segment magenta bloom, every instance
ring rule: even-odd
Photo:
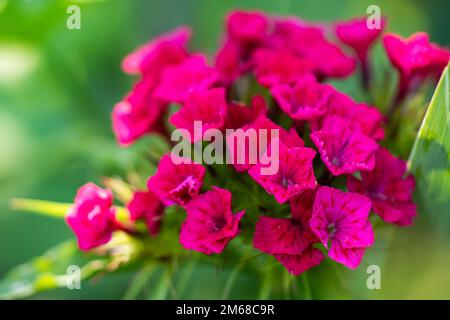
[[[188,95],[186,100],[178,112],[175,113],[171,116],[170,121],[173,125],[179,129],[185,129],[189,131],[191,140],[193,142],[201,140],[204,132],[209,129],[213,128],[217,129],[221,129],[224,124],[227,112],[227,104],[225,98],[225,90],[222,88],[215,88],[207,90],[195,90]],[[202,136],[194,136],[194,121],[202,121]]]
[[[340,41],[344,43],[354,50],[358,58],[362,61],[366,61],[368,56],[368,52],[370,48],[383,31],[386,23],[385,18],[381,19],[381,23],[380,28],[369,29],[367,26],[367,17],[361,17],[363,18],[358,18],[348,21],[338,23],[335,27],[335,32]]]
[[[314,65],[310,60],[302,59],[300,58],[291,51],[287,49],[279,49],[275,50],[263,49],[259,49],[255,51],[253,58],[255,65],[255,76],[260,84],[266,87],[270,87],[282,84],[291,84],[296,82],[301,77],[312,72]]]
[[[216,70],[207,65],[205,57],[200,55],[192,55],[180,64],[174,66],[170,66],[165,69],[162,74],[161,82],[155,90],[155,95],[161,99],[171,102],[183,103],[192,91],[197,90],[207,89],[213,86],[218,80],[218,75]]]
[[[323,186],[319,188],[314,203],[312,217],[310,221],[310,227],[326,248],[331,244],[328,254],[334,260],[352,269],[356,269],[360,264],[366,248],[374,244],[374,236],[372,226],[368,218],[370,211],[370,200],[364,196],[355,193],[345,192],[332,188]]]
[[[430,75],[436,76],[436,73],[440,75],[450,59],[450,51],[440,48],[436,45],[429,42],[429,36],[425,33],[417,33],[406,39],[394,34],[386,34],[383,38],[383,43],[387,54],[392,64],[398,69],[400,76],[397,94],[395,102],[398,103],[404,99],[414,81],[421,80]]]
[[[202,186],[205,173],[205,168],[201,165],[194,162],[186,158],[181,158],[172,154],[166,154],[161,159],[156,174],[149,179],[148,184],[148,188],[158,196],[165,205],[180,204],[178,205],[184,206],[190,201],[198,195]],[[174,159],[175,163],[171,160]]]
[[[266,116],[268,111],[268,107],[263,97],[261,96],[254,96],[251,101],[250,108],[240,103],[233,102],[228,105],[227,115],[224,128],[229,129],[234,129],[241,128],[247,125],[254,123],[258,117],[262,116]]]
[[[414,177],[410,175],[406,176],[406,162],[393,156],[387,149],[379,149],[376,154],[375,166],[374,170],[361,172],[361,180],[349,175],[347,181],[347,186],[350,191],[361,193],[371,198],[373,211],[378,214],[384,221],[402,226],[411,225],[416,215],[416,207],[412,200],[412,193],[415,186]]]
[[[66,217],[66,221],[77,237],[78,245],[81,250],[89,250],[104,244],[110,241],[113,232],[117,229],[117,225],[115,221],[115,211],[112,207],[112,195],[110,191],[101,188],[92,183],[88,183],[78,189],[74,204],[70,209]]]
[[[235,80],[249,69],[249,64],[243,60],[243,50],[239,44],[233,41],[227,40],[217,53],[215,61],[215,67],[219,75],[220,81],[223,85],[229,85]]]
[[[319,240],[309,227],[309,222],[311,217],[315,191],[305,191],[291,201],[291,207],[292,217],[288,219],[286,218],[274,218],[265,216],[261,216],[255,227],[255,233],[253,239],[253,245],[255,248],[272,255],[293,275],[298,275],[319,264],[324,258],[320,250],[314,248],[311,246]]]
[[[263,174],[261,169],[268,166],[259,163],[252,167],[248,172],[251,177],[266,190],[269,194],[273,194],[278,203],[282,204],[293,197],[308,189],[314,189],[317,184],[314,174],[312,163],[316,153],[313,149],[304,147],[294,148],[288,149],[281,141],[279,144],[279,162],[278,172],[271,174]],[[263,156],[263,160],[266,154]]]
[[[338,116],[347,119],[353,129],[359,130],[372,139],[378,141],[384,139],[384,131],[383,124],[385,120],[381,112],[376,108],[363,103],[356,103],[347,95],[334,89],[334,92],[328,101],[328,107],[325,116],[319,119],[314,120],[311,125],[313,130],[319,130],[323,125],[324,120],[329,116]]]
[[[430,68],[432,64],[432,53],[433,49],[430,44],[428,35],[425,33],[417,33],[406,39],[394,34],[386,34],[383,38],[383,43],[387,54],[391,62],[399,71],[401,75],[408,77],[416,73],[422,72],[426,72],[426,69]]]
[[[229,241],[236,237],[239,232],[239,223],[246,210],[233,214],[231,210],[231,205],[232,195],[228,190],[216,187],[213,187],[213,189],[199,196],[191,201],[186,207],[187,217],[181,228],[180,241],[184,248],[201,252],[205,254],[220,253],[224,250]]]
[[[271,39],[271,44],[277,47],[284,48],[291,48],[299,57],[310,60],[314,66],[314,72],[320,80],[330,77],[336,77],[340,78],[349,76],[355,69],[355,60],[347,55],[335,44],[326,39],[323,28],[309,25],[297,19],[290,18],[276,21],[274,34]]]
[[[166,107],[166,103],[154,97],[153,92],[153,82],[144,80],[137,83],[133,89],[124,100],[116,104],[112,113],[113,130],[119,143],[124,146],[131,144],[143,135],[154,132],[162,133],[161,119]]]
[[[375,163],[375,152],[378,148],[378,144],[373,140],[365,135],[359,130],[352,129],[349,121],[343,118],[336,116],[331,116],[326,119],[322,129],[311,133],[310,137],[318,149],[322,160],[333,175],[349,174],[359,170],[373,170]]]
[[[293,119],[296,120],[311,120],[320,117],[326,112],[330,98],[334,91],[334,89],[329,85],[324,85],[317,82],[313,76],[305,76],[297,81],[293,86],[284,85],[276,86],[271,89],[272,94],[278,103],[281,109]]]
[[[254,45],[261,42],[266,38],[268,30],[269,24],[268,18],[264,14],[259,12],[243,11],[235,11],[230,14],[227,18],[227,22],[226,23],[227,27],[228,35],[232,40],[238,43],[243,46],[249,46]]]
[[[248,170],[259,161],[260,157],[262,157],[270,143],[275,138],[272,134],[272,130],[277,130],[278,134],[279,140],[284,143],[287,148],[304,147],[304,143],[293,128],[287,131],[273,122],[265,115],[261,115],[252,123],[243,127],[231,134],[228,134],[226,138],[228,151],[229,151],[231,161],[238,172],[243,172]],[[267,139],[260,140],[260,135],[262,137],[265,129]],[[238,142],[244,137],[245,144]]]
[[[161,223],[161,219],[164,212],[164,207],[159,198],[151,191],[147,191],[145,192],[135,192],[131,201],[127,206],[130,213],[131,220],[135,221],[141,219],[145,221],[150,235],[154,235],[158,234],[160,227]]]
[[[186,44],[189,40],[191,35],[191,30],[187,27],[181,27],[164,35],[163,35],[140,47],[132,53],[125,57],[122,64],[122,67],[125,72],[131,74],[141,73],[151,77],[158,77],[161,72],[165,67],[178,64],[184,61],[189,56],[185,48]]]

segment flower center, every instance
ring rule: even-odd
[[[284,176],[281,182],[281,185],[285,188],[286,188],[290,187],[294,185],[293,181],[289,178],[285,177]]]
[[[334,222],[333,222],[329,224],[327,228],[328,230],[329,237],[331,238],[335,235],[336,231],[336,226]]]

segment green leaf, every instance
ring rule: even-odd
[[[450,92],[448,66],[444,71],[438,84],[420,128],[408,161],[409,170],[414,174],[416,181],[416,186],[415,199],[419,209],[420,213],[429,217],[429,221],[434,221],[443,227],[449,223],[442,223],[445,216],[450,220],[447,214],[450,210],[450,120],[450,104],[449,100]]]

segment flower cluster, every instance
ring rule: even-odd
[[[186,158],[178,159],[169,153],[163,156],[154,175],[148,179],[147,190],[137,190],[127,205],[131,220],[144,220],[151,236],[157,236],[167,207],[175,205],[183,208],[186,214],[179,236],[182,247],[209,255],[221,253],[230,241],[238,235],[247,216],[254,218],[253,247],[276,258],[291,273],[297,275],[319,264],[326,254],[332,259],[352,269],[357,268],[367,248],[374,244],[374,233],[371,221],[371,211],[386,222],[403,226],[412,224],[417,212],[413,202],[414,178],[407,173],[406,163],[383,147],[384,127],[389,120],[374,106],[355,101],[349,96],[333,87],[327,80],[351,77],[359,64],[365,86],[370,80],[370,49],[381,36],[387,21],[383,18],[379,29],[369,29],[364,18],[328,25],[315,25],[293,18],[270,17],[260,12],[233,12],[226,19],[226,34],[212,64],[202,54],[189,51],[187,45],[192,32],[185,26],[162,36],[139,48],[124,59],[122,67],[126,73],[138,75],[139,79],[129,94],[112,111],[113,130],[120,145],[130,145],[144,135],[152,133],[167,135],[170,128],[184,129],[191,133],[191,143],[202,138],[194,135],[194,121],[202,121],[202,130],[215,129],[223,132],[227,129],[279,129],[279,169],[275,175],[261,175],[269,148],[263,150],[257,164],[250,163],[244,149],[243,163],[227,165],[239,175],[247,175],[266,192],[273,196],[280,210],[275,211],[234,210],[233,195],[211,174],[213,186],[204,191],[204,179],[210,173],[209,168]],[[383,42],[389,59],[400,74],[397,104],[403,99],[412,87],[429,76],[436,77],[449,61],[449,51],[429,42],[426,34],[417,34],[406,40],[396,35],[385,34]],[[112,233],[120,228],[115,220],[111,193],[88,183],[80,189],[67,220],[78,238],[80,249],[87,250],[108,242]],[[180,109],[170,115],[169,104],[178,104]],[[283,217],[279,213],[287,210],[291,213]],[[347,181],[346,186],[338,183],[343,178]],[[240,184],[239,178],[231,183]]]

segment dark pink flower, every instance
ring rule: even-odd
[[[309,223],[311,216],[315,193],[314,191],[305,191],[291,201],[291,206],[292,218],[274,218],[265,216],[261,216],[255,227],[255,233],[253,239],[253,245],[255,248],[272,255],[293,275],[298,275],[319,264],[323,259],[323,255],[319,250],[312,247],[314,243],[318,242],[318,239],[309,227]]]
[[[154,97],[153,92],[153,82],[144,80],[137,83],[133,89],[124,100],[116,104],[112,113],[112,121],[113,129],[118,143],[125,146],[132,143],[142,136],[146,134],[154,132],[159,133],[163,131],[161,120],[166,107],[166,103]]]
[[[433,76],[440,75],[442,71],[448,63],[450,59],[450,51],[440,48],[436,45],[429,42],[429,36],[425,33],[421,32],[412,35],[410,38],[406,39],[394,34],[386,34],[383,38],[383,43],[387,54],[391,62],[398,70],[400,75],[398,88],[395,103],[400,103],[406,96],[412,85],[417,85],[417,80],[419,84],[422,79],[428,76]]]
[[[312,60],[315,65],[315,73],[319,79],[330,78],[345,78],[354,72],[356,64],[354,59],[345,55],[341,49],[335,44],[323,39],[313,42],[310,47],[307,47],[304,51],[303,55],[304,57]]]
[[[250,108],[240,103],[233,102],[228,105],[227,115],[224,127],[228,129],[234,129],[241,128],[254,122],[255,122],[258,117],[267,115],[268,107],[263,97],[261,96],[254,96],[251,101]]]
[[[402,75],[409,76],[415,73],[422,72],[431,66],[432,62],[432,53],[433,49],[430,45],[429,38],[426,33],[421,32],[412,35],[410,38],[406,39],[394,34],[386,34],[383,38],[383,43],[387,54],[391,62],[399,71]]]
[[[227,40],[217,53],[215,61],[215,67],[219,75],[220,80],[222,84],[226,85],[230,85],[231,83],[245,72],[247,71],[246,63],[242,61],[243,51],[239,44],[233,41]]]
[[[347,95],[334,89],[333,95],[329,98],[327,110],[325,116],[319,119],[314,120],[311,124],[312,130],[319,130],[323,125],[323,123],[328,116],[338,116],[348,120],[352,128],[359,130],[372,139],[378,141],[384,139],[384,133],[383,124],[385,120],[380,111],[376,108],[363,103],[357,103]]]
[[[149,179],[148,184],[148,188],[158,196],[165,205],[178,204],[182,206],[186,205],[190,201],[198,195],[202,186],[205,173],[205,168],[201,165],[194,162],[186,158],[181,158],[173,154],[166,154],[161,159],[156,174]]]
[[[312,72],[314,65],[310,60],[300,58],[288,49],[257,49],[253,55],[253,59],[255,66],[255,75],[258,82],[265,87],[271,87],[277,85],[294,83],[301,77]]]
[[[192,91],[197,90],[207,89],[213,86],[218,80],[218,75],[216,70],[208,66],[206,62],[206,58],[200,55],[192,55],[180,64],[174,66],[170,66],[165,69],[162,74],[161,82],[155,90],[155,95],[159,98],[171,102],[183,103],[187,97]]]
[[[185,102],[182,106],[179,111],[175,113],[171,116],[170,121],[176,128],[189,130],[191,141],[193,142],[201,140],[204,132],[209,129],[221,129],[224,124],[227,112],[227,104],[225,98],[225,90],[222,88],[215,88],[207,90],[195,90],[188,95]],[[202,135],[195,136],[194,127],[194,121],[202,121]]]
[[[271,44],[277,47],[284,48],[289,48],[295,52],[299,57],[310,60],[314,66],[314,72],[320,80],[330,77],[346,77],[354,71],[355,67],[355,60],[347,55],[335,44],[326,39],[323,28],[318,26],[310,25],[297,19],[290,18],[276,21],[274,33],[270,40]]]
[[[299,147],[303,147],[304,143],[293,128],[287,131],[273,122],[265,115],[261,115],[252,123],[236,130],[232,134],[227,134],[226,141],[231,161],[238,172],[243,172],[249,170],[262,157],[270,143],[275,137],[273,133],[278,134],[279,140],[285,144],[288,148]]]
[[[367,58],[369,49],[380,35],[383,31],[386,23],[386,19],[382,18],[380,22],[380,28],[375,28],[369,29],[367,25],[367,17],[361,17],[363,18],[358,18],[347,21],[337,23],[335,27],[335,32],[340,41],[344,43],[354,50],[356,54],[361,61],[365,61]]]
[[[229,241],[236,237],[239,232],[239,223],[246,210],[234,214],[231,210],[231,205],[232,195],[228,190],[216,187],[211,190],[199,196],[191,201],[186,207],[187,217],[181,228],[180,241],[184,248],[201,252],[205,254],[220,253],[224,250]]]
[[[144,192],[134,192],[133,197],[127,207],[130,213],[131,220],[135,221],[141,219],[145,221],[150,235],[154,235],[158,234],[160,227],[161,223],[161,219],[164,212],[164,207],[159,198],[151,191],[146,191]]]
[[[189,56],[185,48],[185,47],[191,35],[191,30],[187,27],[181,27],[161,36],[142,46],[137,49],[123,59],[122,67],[125,72],[132,74],[140,73],[154,78],[158,76],[165,67],[178,64],[184,61]]]
[[[347,181],[347,186],[350,191],[364,194],[371,199],[373,210],[385,221],[403,226],[412,224],[416,214],[416,207],[412,200],[412,193],[415,186],[414,177],[410,175],[406,175],[406,162],[393,156],[387,149],[379,149],[376,153],[375,168],[371,171],[367,171],[361,172],[361,180],[349,175]]]
[[[334,89],[329,85],[324,85],[317,82],[313,76],[305,76],[297,81],[294,85],[290,86],[286,85],[275,86],[270,90],[282,110],[294,120],[311,120],[322,116],[327,110],[330,98],[334,91]]]
[[[79,189],[75,198],[74,204],[70,209],[66,217],[66,221],[77,237],[78,245],[81,250],[89,250],[104,244],[110,241],[112,234],[117,228],[115,220],[115,211],[112,207],[112,195],[110,191],[101,188],[92,183],[87,183]]]
[[[259,12],[245,11],[235,11],[230,14],[227,18],[226,26],[229,38],[239,43],[244,46],[247,45],[253,45],[263,41],[266,37],[268,32],[269,24],[268,18],[264,14]]]
[[[374,236],[372,226],[368,218],[370,211],[370,200],[366,197],[355,193],[345,192],[329,187],[324,186],[319,188],[314,203],[312,217],[310,221],[310,227],[326,248],[330,249],[328,253],[331,258],[339,262],[352,269],[356,269],[359,265],[364,254],[366,248],[374,244]]]
[[[312,163],[316,153],[313,149],[302,147],[289,149],[280,141],[278,153],[278,170],[271,174],[265,174],[260,170],[273,164],[265,165],[259,163],[252,167],[248,172],[251,177],[266,190],[269,194],[273,194],[275,198],[280,204],[285,202],[305,190],[315,188],[317,184],[314,174]],[[267,152],[263,156],[260,162],[267,163],[265,159]]]
[[[336,116],[331,116],[326,119],[321,130],[312,132],[310,136],[312,140],[318,149],[322,160],[333,175],[349,174],[359,170],[373,170],[375,162],[375,152],[379,145],[373,140],[365,135],[359,130],[352,128],[350,122],[346,119]]]

